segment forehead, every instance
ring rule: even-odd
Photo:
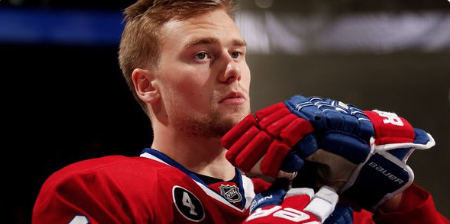
[[[224,10],[219,9],[184,20],[171,20],[164,25],[161,30],[162,38],[161,42],[163,46],[168,44],[173,45],[185,45],[190,42],[194,42],[198,39],[213,39],[222,44],[239,41],[244,42],[235,23],[233,20]]]

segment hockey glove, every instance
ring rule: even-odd
[[[310,120],[314,127],[320,150],[308,157],[309,161],[317,162],[325,165],[318,170],[321,184],[330,185],[337,189],[339,193],[354,202],[360,207],[372,211],[376,210],[382,203],[408,188],[414,180],[413,170],[406,164],[407,159],[415,149],[428,149],[435,145],[433,138],[423,130],[413,127],[403,118],[399,117],[395,114],[376,110],[372,111],[362,111],[355,107],[335,100],[310,97],[296,96],[285,102],[288,106],[295,109],[295,113]]]
[[[311,135],[313,128],[310,122],[292,113],[284,103],[280,102],[256,112],[254,117],[251,113],[228,132],[222,139],[222,145],[227,149],[226,158],[235,166],[244,171],[247,176],[252,177],[258,176],[271,182],[277,177],[284,177],[291,179],[295,176],[295,172],[301,168],[304,162],[303,159],[314,153],[317,149],[315,138]]]
[[[326,222],[328,224],[349,224],[353,223],[351,210],[340,209],[337,213],[331,215],[334,210],[339,197],[332,188],[324,186],[318,192],[314,194],[314,190],[310,188],[293,188],[286,192],[285,190],[281,189],[272,188],[255,196],[251,204],[249,217],[242,224],[257,224],[276,223],[280,224],[297,223],[319,224],[324,222],[327,218],[332,216],[333,218]]]

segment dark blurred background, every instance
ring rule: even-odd
[[[438,145],[429,151],[416,151],[408,162],[417,175],[415,181],[433,194],[438,210],[450,217],[449,197],[450,169],[447,162],[450,158],[450,5],[447,0],[409,1],[306,0],[302,1],[241,0],[237,2],[239,6],[236,21],[249,45],[248,63],[252,71],[252,109],[256,110],[285,99],[295,94],[314,95],[333,98],[354,104],[363,109],[379,109],[395,112],[409,120],[415,126],[425,129],[435,137]],[[140,151],[151,144],[152,136],[148,120],[132,97],[125,83],[117,62],[118,43],[123,26],[121,10],[135,1],[40,0],[0,0],[0,66],[3,106],[3,160],[1,164],[2,180],[0,198],[0,212],[3,223],[30,223],[32,208],[41,184],[51,173],[75,161],[112,154],[139,155]]]

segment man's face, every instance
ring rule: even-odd
[[[215,10],[213,12],[181,21],[174,20],[169,22],[162,28],[160,65],[156,72],[156,76],[161,85],[160,91],[163,104],[166,109],[168,124],[174,128],[192,134],[207,137],[220,137],[244,117],[250,113],[250,101],[249,97],[250,79],[250,72],[245,59],[246,47],[237,27],[232,19],[222,10]]]

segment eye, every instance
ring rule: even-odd
[[[243,54],[240,52],[233,52],[230,54],[232,58],[237,59]]]
[[[200,52],[199,54],[198,52],[195,56],[196,59],[203,60],[211,58],[208,54],[204,52]]]

